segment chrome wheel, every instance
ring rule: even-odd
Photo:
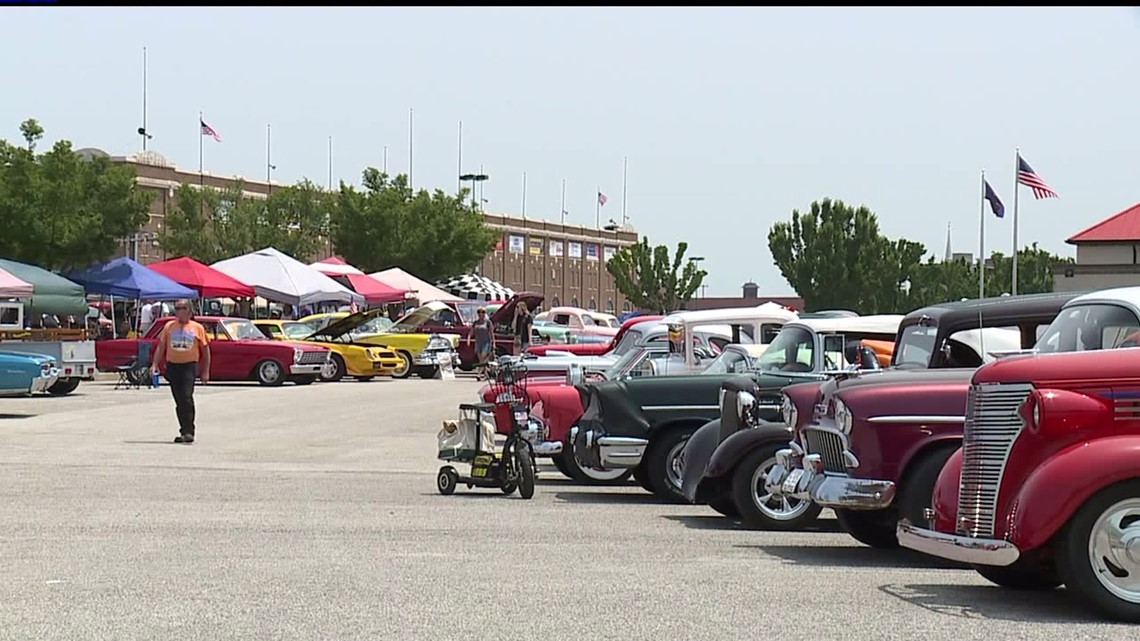
[[[680,491],[683,484],[683,463],[681,454],[686,444],[688,439],[686,438],[674,445],[669,451],[666,457],[667,464],[666,475],[668,481],[676,490]]]
[[[764,490],[766,474],[776,465],[775,457],[764,461],[755,471],[752,476],[752,500],[755,507],[771,520],[782,521],[793,520],[801,516],[813,507],[811,502],[785,496],[776,497]]]
[[[402,351],[398,351],[396,354],[401,363],[392,373],[392,377],[402,379],[410,376],[412,369],[412,360],[409,353]]]
[[[1140,604],[1140,498],[1128,498],[1114,504],[1104,511],[1094,523],[1089,538],[1088,546],[1089,562],[1095,576],[1104,589],[1123,601],[1134,604]]]
[[[264,360],[258,368],[258,379],[261,384],[272,386],[280,384],[283,380],[281,367],[275,360]]]

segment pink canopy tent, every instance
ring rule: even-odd
[[[0,298],[27,298],[32,296],[34,292],[34,286],[26,282],[13,275],[5,270],[0,269]]]
[[[346,286],[365,297],[366,302],[371,305],[384,304],[404,300],[407,290],[392,286],[371,277],[346,262],[338,256],[334,256],[312,263],[310,267]]]

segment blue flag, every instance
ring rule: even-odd
[[[987,181],[984,181],[985,191],[983,198],[988,201],[994,214],[998,218],[1004,218],[1004,205],[994,191]]]

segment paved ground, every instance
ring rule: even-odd
[[[705,508],[657,504],[639,488],[581,488],[544,469],[538,492],[531,502],[482,490],[441,497],[434,489],[436,432],[458,403],[475,398],[475,381],[377,381],[266,389],[243,385],[212,385],[199,390],[200,441],[189,447],[169,443],[176,431],[168,389],[112,391],[109,383],[84,384],[71,398],[0,399],[0,639],[216,640],[223,639],[410,639],[583,640],[812,638],[952,640],[1132,638],[1137,629],[1105,624],[1087,616],[1060,591],[1029,597],[991,587],[973,573],[902,552],[878,552],[852,542],[826,516],[817,532],[783,534],[742,531]]]

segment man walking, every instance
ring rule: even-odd
[[[165,376],[169,383],[176,405],[176,412],[180,428],[180,435],[174,439],[175,443],[193,443],[195,436],[195,409],[193,395],[196,378],[200,377],[203,384],[208,383],[210,367],[210,351],[205,328],[200,324],[192,320],[189,301],[180,299],[175,305],[175,320],[168,323],[160,332],[151,370],[158,372],[160,364],[165,363],[166,369]]]

